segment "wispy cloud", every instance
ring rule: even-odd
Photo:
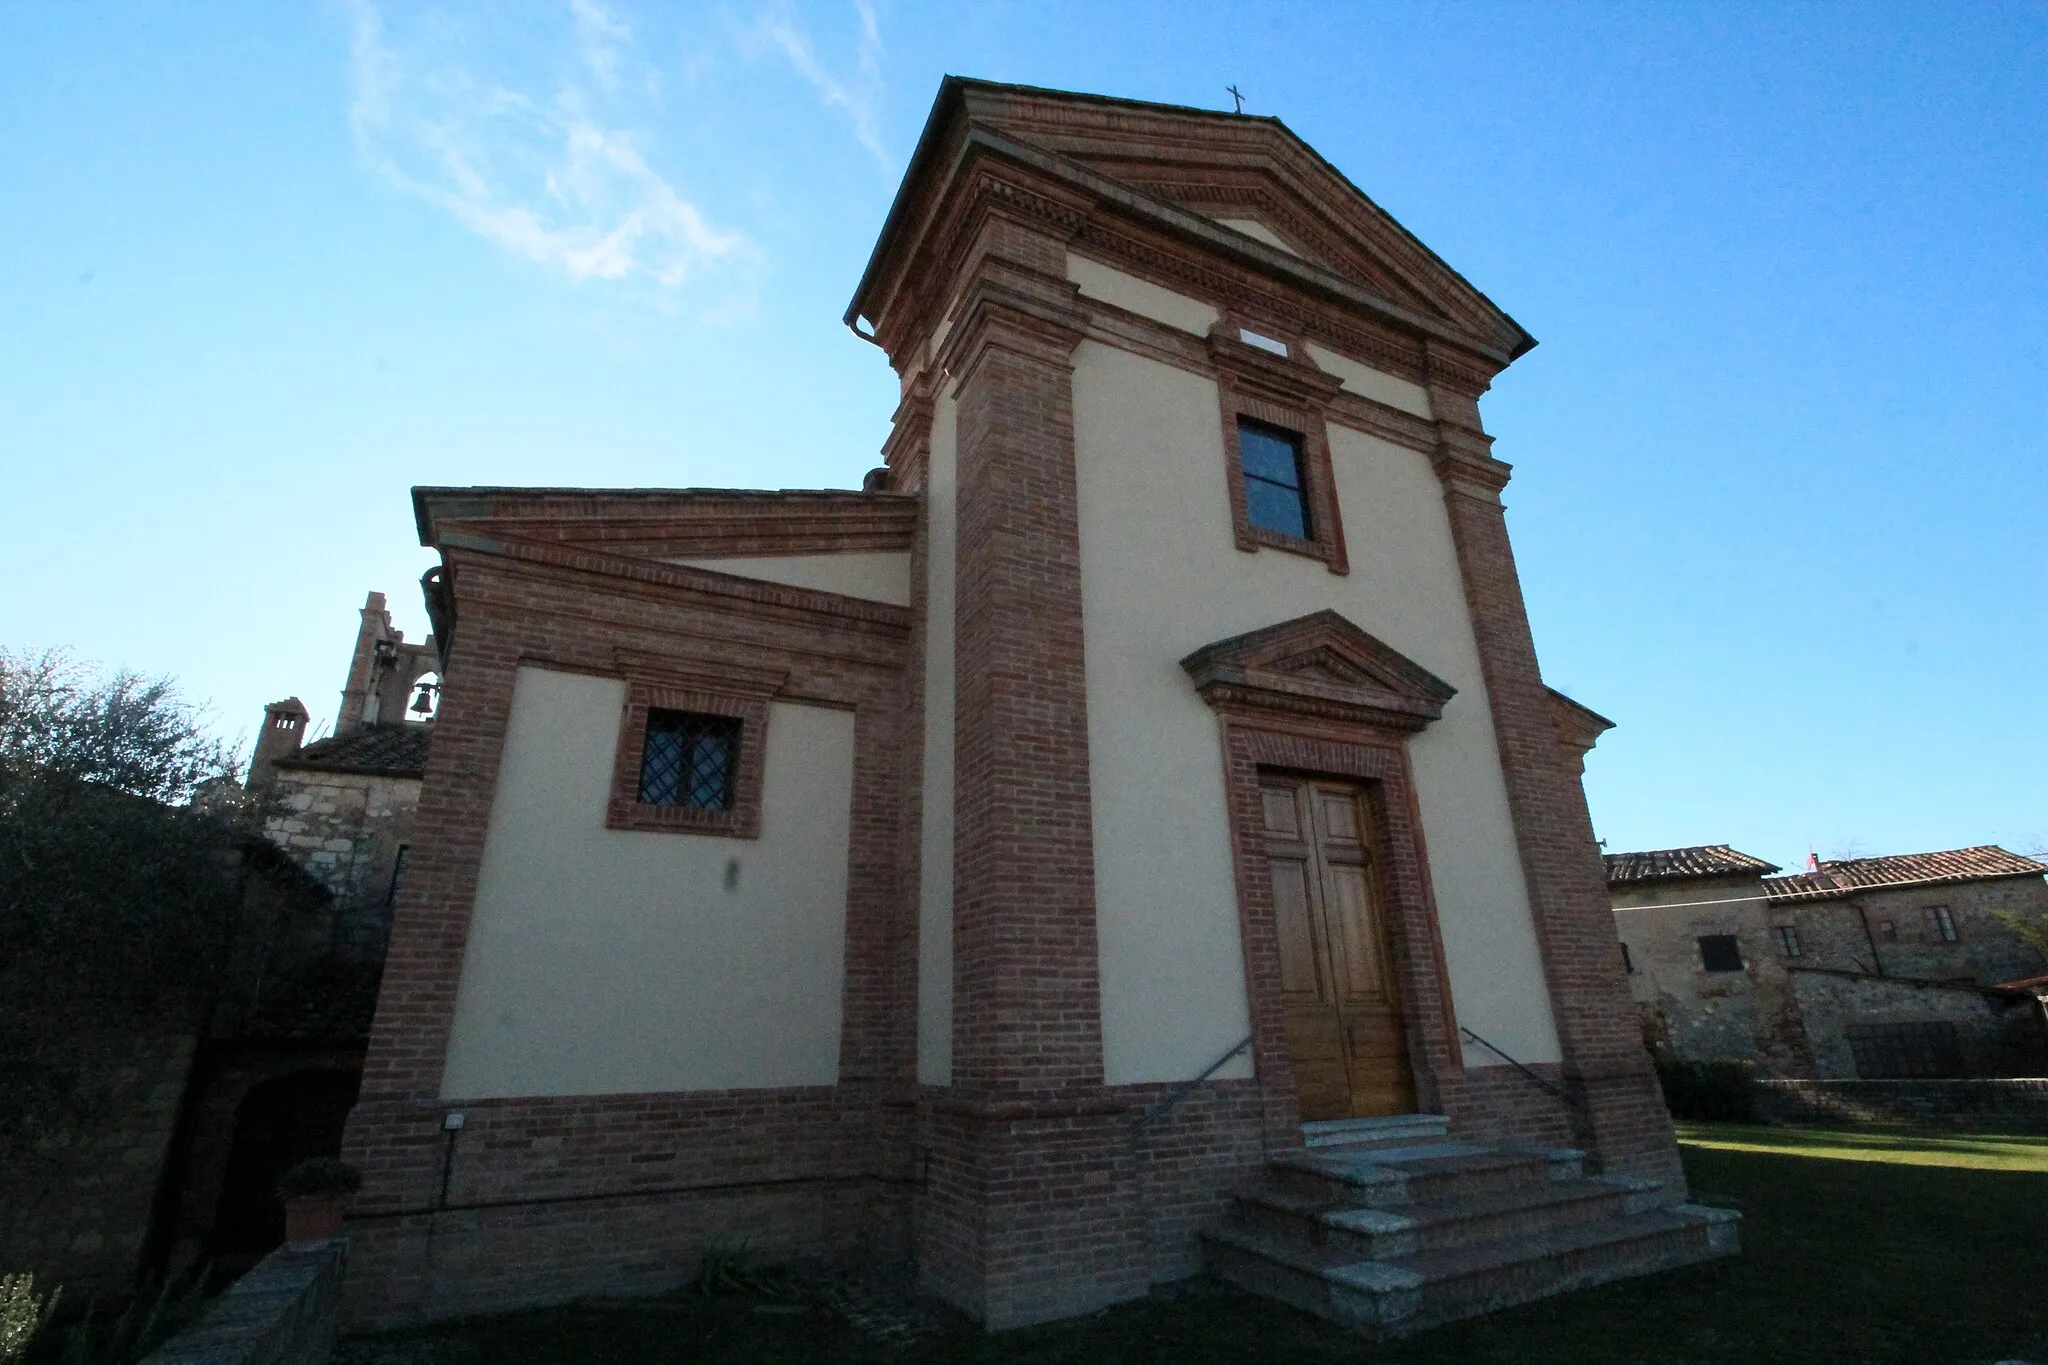
[[[883,50],[873,0],[850,0],[860,29],[853,57],[854,73],[843,76],[834,72],[818,57],[809,33],[796,14],[792,0],[772,0],[762,10],[750,37],[754,45],[767,45],[780,53],[828,106],[841,112],[849,120],[855,137],[885,171],[895,169],[879,133],[879,109],[883,88],[880,65]]]
[[[460,42],[461,29],[433,16],[395,39],[375,0],[347,0],[351,17],[352,126],[360,152],[392,184],[444,210],[469,230],[527,259],[562,270],[575,280],[641,281],[671,292],[693,282],[744,275],[760,256],[745,234],[717,226],[650,163],[642,136],[628,126],[622,77],[630,56],[633,30],[601,0],[568,0],[569,42],[563,72],[550,92],[538,96],[518,88],[518,76],[474,67],[480,44]],[[528,89],[543,82],[528,74]]]
[[[621,47],[632,39],[631,29],[599,0],[570,0],[583,61],[599,84],[606,89],[616,89]]]

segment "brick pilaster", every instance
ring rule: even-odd
[[[1563,1054],[1562,1076],[1572,1102],[1576,1139],[1602,1169],[1657,1177],[1673,1197],[1683,1196],[1684,1182],[1669,1119],[1622,972],[1602,864],[1581,782],[1555,729],[1549,697],[1542,682],[1499,493],[1509,477],[1509,466],[1493,458],[1479,419],[1477,398],[1486,386],[1485,376],[1451,358],[1431,354],[1430,393],[1440,438],[1433,460],[1442,483],[1489,700],[1496,740]]]
[[[1070,358],[1084,326],[1064,271],[1064,244],[1035,227],[991,212],[966,255],[966,279],[941,363],[956,389],[958,472],[953,1085],[931,1108],[933,1175],[923,1216],[929,1284],[999,1328],[1072,1315],[1145,1292],[1145,1229],[1125,1101],[1104,1091]]]

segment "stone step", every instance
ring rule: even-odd
[[[1584,1287],[1733,1253],[1738,1244],[1738,1214],[1694,1205],[1675,1205],[1484,1244],[1381,1259],[1354,1259],[1348,1251],[1284,1231],[1233,1221],[1203,1233],[1210,1270],[1242,1289],[1292,1305],[1372,1337],[1401,1336],[1450,1321]]]
[[[1658,1206],[1661,1186],[1654,1180],[1597,1177],[1523,1186],[1441,1202],[1421,1202],[1393,1207],[1331,1206],[1316,1198],[1267,1187],[1238,1196],[1236,1210],[1238,1222],[1285,1234],[1291,1227],[1301,1239],[1333,1247],[1356,1259],[1381,1259],[1482,1244],[1554,1231],[1577,1224],[1615,1219]]]
[[[1306,1122],[1301,1125],[1304,1146],[1313,1149],[1368,1143],[1447,1137],[1449,1120],[1443,1115],[1417,1113],[1369,1118]]]
[[[1268,1183],[1283,1192],[1321,1200],[1331,1207],[1396,1207],[1420,1202],[1435,1203],[1578,1178],[1582,1169],[1582,1153],[1571,1149],[1529,1149],[1495,1148],[1445,1139],[1407,1144],[1379,1144],[1287,1152],[1268,1162]]]

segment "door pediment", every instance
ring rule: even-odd
[[[1326,610],[1207,645],[1181,661],[1201,696],[1212,705],[1314,716],[1400,731],[1419,731],[1438,718],[1457,689],[1333,610]]]

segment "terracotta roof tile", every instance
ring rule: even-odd
[[[1692,878],[1775,872],[1778,866],[1722,844],[1604,855],[1609,885]]]
[[[1816,870],[1765,878],[1766,893],[1773,903],[1838,898],[1861,890],[1900,886],[1959,882],[2001,877],[2048,875],[2048,866],[1990,844],[1948,851],[1843,860],[1822,860]]]
[[[358,773],[376,775],[422,777],[432,731],[431,724],[407,723],[374,726],[311,743],[291,755],[277,759],[276,766],[282,769]]]

